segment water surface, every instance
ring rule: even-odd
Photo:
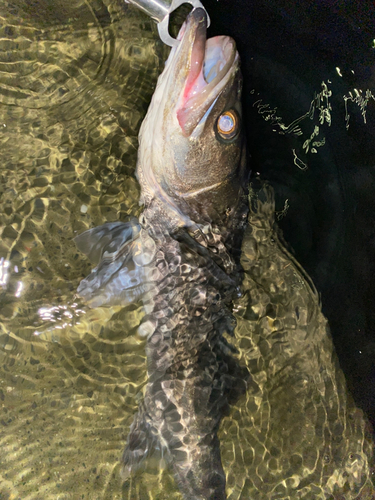
[[[121,453],[146,380],[144,341],[136,335],[142,312],[138,303],[127,307],[89,309],[75,294],[79,281],[90,272],[90,264],[76,249],[72,237],[90,227],[140,214],[139,188],[134,176],[138,131],[168,51],[158,40],[155,25],[144,16],[116,1],[0,2],[1,27],[0,48],[0,259],[0,499],[181,499],[171,474],[155,461],[122,484],[119,474]],[[246,395],[233,407],[230,415],[223,420],[219,435],[229,499],[295,499],[353,498],[373,499],[369,465],[371,447],[362,413],[347,398],[344,378],[337,364],[315,287],[279,241],[273,227],[274,211],[272,189],[266,189],[258,202],[255,194],[249,228],[245,236],[242,261],[245,271],[242,296],[235,305],[237,321],[236,340],[240,362],[251,370],[253,380]]]

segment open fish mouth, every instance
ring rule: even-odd
[[[239,67],[239,59],[234,40],[227,36],[218,36],[208,39],[206,38],[207,24],[207,18],[204,10],[199,8],[192,11],[180,31],[178,38],[180,45],[177,49],[175,57],[185,56],[184,83],[176,109],[178,122],[185,136],[190,136],[199,123],[214,104],[216,100],[231,78],[233,78]]]

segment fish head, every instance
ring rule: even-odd
[[[181,28],[176,45],[171,51],[163,72],[160,76],[149,108],[140,131],[137,176],[142,188],[141,204],[161,207],[161,212],[171,218],[177,226],[188,226],[196,222],[224,222],[239,206],[245,183],[245,157],[242,124],[241,96],[242,82],[239,57],[234,40],[224,35],[206,39],[207,21],[205,11],[199,8],[192,11]]]

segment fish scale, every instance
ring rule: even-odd
[[[214,262],[211,252],[206,250],[202,256],[196,253],[200,246],[194,239],[184,234],[182,246],[178,240],[182,230],[171,235],[158,225],[142,228],[151,235],[158,249],[153,266],[168,269],[168,273],[159,273],[160,279],[155,284],[159,294],[151,299],[152,311],[144,318],[144,322],[154,320],[154,331],[148,338],[146,348],[148,371],[148,380],[144,400],[130,430],[123,459],[126,476],[137,468],[155,447],[160,447],[167,462],[171,465],[185,498],[225,498],[225,477],[221,466],[219,442],[216,435],[222,416],[227,412],[230,399],[238,396],[246,390],[247,370],[240,367],[236,359],[226,346],[223,332],[233,334],[234,323],[231,308],[232,299],[237,296],[240,273],[229,278],[218,264]]]

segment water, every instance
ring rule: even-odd
[[[206,0],[205,5],[212,19],[211,35],[225,33],[234,37],[240,50],[244,80],[244,104],[248,133],[248,143],[253,170],[261,173],[274,186],[277,211],[281,212],[287,203],[287,214],[278,221],[285,238],[297,259],[310,274],[322,298],[323,310],[329,321],[340,363],[358,405],[363,408],[375,425],[375,394],[373,389],[375,381],[375,318],[373,277],[375,272],[374,217],[375,207],[374,144],[375,110],[374,65],[374,40],[375,4],[370,0],[346,3],[327,0],[293,2],[289,0],[235,0]],[[323,81],[329,92],[330,122],[319,123],[317,108],[313,119],[306,115],[317,103],[315,99],[323,90]],[[317,127],[320,133],[312,140],[320,145],[306,152],[305,144]],[[300,129],[282,130],[272,119],[281,120],[281,124],[288,126],[298,119]]]
[[[136,332],[142,313],[139,306],[90,309],[74,295],[80,280],[89,273],[90,265],[73,244],[73,237],[88,228],[139,214],[139,188],[134,176],[138,130],[168,51],[158,40],[156,27],[144,16],[117,1],[0,2],[1,25],[0,52],[0,213],[0,449],[0,499],[181,499],[170,472],[156,462],[122,484],[119,474],[121,453],[146,380],[144,342]],[[254,378],[249,390],[222,422],[220,437],[229,499],[334,498],[335,490],[347,498],[373,499],[369,465],[371,445],[362,412],[347,399],[343,375],[338,368],[317,295],[309,279],[280,243],[272,227],[274,212],[272,190],[268,189],[254,200],[243,248],[244,279],[242,296],[234,306],[238,323],[235,342],[241,363],[248,366]]]

